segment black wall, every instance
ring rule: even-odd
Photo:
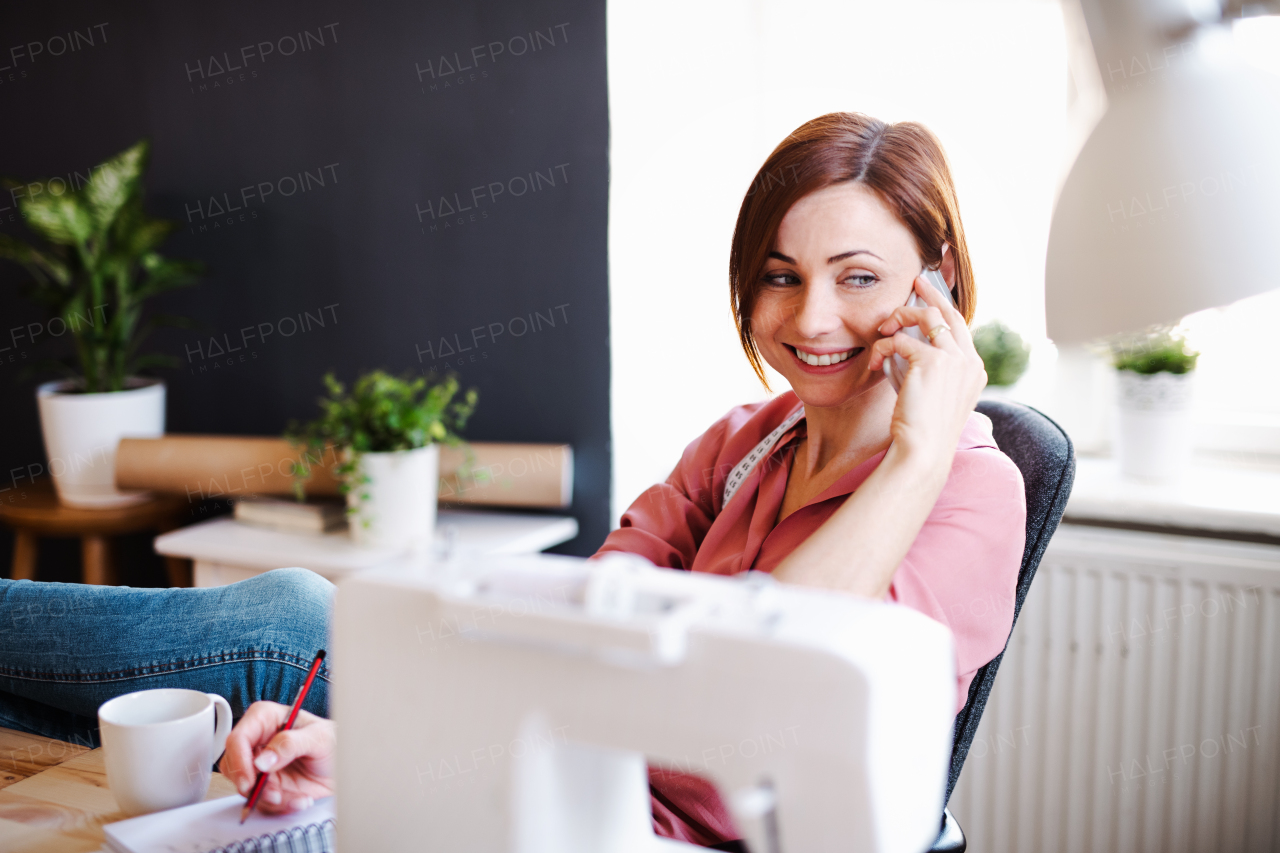
[[[606,253],[608,143],[604,0],[382,0],[378,2],[40,3],[24,0],[0,10],[0,175],[22,181],[81,180],[93,165],[146,136],[154,145],[146,181],[149,212],[183,224],[162,250],[169,256],[203,260],[210,271],[196,287],[157,299],[151,310],[187,315],[200,325],[195,331],[167,329],[153,336],[154,349],[180,358],[182,369],[157,372],[167,380],[169,431],[276,435],[291,418],[310,418],[327,369],[347,380],[368,369],[453,371],[480,391],[480,405],[466,433],[470,439],[573,443],[578,458],[573,505],[582,533],[562,551],[590,554],[609,530],[609,372]],[[44,333],[42,311],[21,299],[22,268],[0,264],[0,354],[0,487],[10,487],[28,464],[45,462],[34,399],[35,378],[19,378],[21,366],[69,351],[69,340]],[[0,195],[0,231],[30,239],[9,190]]]

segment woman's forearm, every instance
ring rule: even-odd
[[[950,472],[950,459],[925,460],[905,452],[892,444],[878,467],[817,531],[796,548],[773,571],[774,578],[786,582],[841,591],[881,600],[888,591],[895,571],[906,555],[933,508]]]

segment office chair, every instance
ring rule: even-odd
[[[983,399],[976,409],[991,419],[996,444],[1018,467],[1024,480],[1026,496],[1026,541],[1016,589],[1014,616],[1015,623],[1040,560],[1063,515],[1074,479],[1075,457],[1071,440],[1058,424],[1033,408],[1012,402]],[[955,786],[976,731],[1004,651],[977,672],[970,686],[965,706],[957,716],[952,755],[940,834],[929,853],[963,853],[966,848],[966,839],[959,825],[945,806]]]

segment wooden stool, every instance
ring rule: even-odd
[[[73,537],[81,539],[83,583],[104,585],[116,582],[108,548],[110,537],[150,530],[166,532],[179,526],[187,515],[188,501],[180,496],[159,495],[144,503],[112,509],[85,509],[61,505],[50,480],[41,478],[15,495],[12,501],[0,501],[0,521],[15,531],[11,578],[35,580],[37,560],[38,537]],[[190,562],[178,558],[165,558],[170,586],[191,586]]]

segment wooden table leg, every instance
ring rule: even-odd
[[[34,580],[36,576],[37,558],[37,538],[32,532],[21,530],[15,530],[13,557],[11,569],[11,580]]]
[[[188,559],[177,557],[165,557],[164,560],[170,588],[191,588],[194,584],[194,573],[192,561]],[[163,534],[169,532],[181,526],[182,517],[176,515],[159,526],[158,533]]]
[[[183,558],[175,557],[165,557],[165,563],[170,587],[177,587],[188,588],[193,586],[193,574],[191,561]]]
[[[109,547],[108,538],[101,536],[84,536],[82,540],[82,558],[83,582],[87,584],[102,585],[108,585],[112,582],[110,570]]]

